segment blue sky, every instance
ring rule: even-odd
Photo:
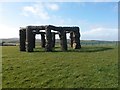
[[[117,40],[118,30],[118,3],[116,2],[1,2],[0,5],[1,9],[0,10],[0,21],[1,19],[0,26],[1,24],[0,29],[2,33],[0,33],[0,38],[8,38],[19,37],[19,27],[24,27],[28,25],[43,25],[50,24],[60,26],[79,26],[80,28],[81,35],[81,39],[86,40]]]

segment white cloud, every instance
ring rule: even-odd
[[[93,29],[88,31],[82,32],[81,38],[83,39],[96,40],[118,40],[118,29],[114,28],[95,28]]]
[[[12,38],[16,37],[14,38],[19,37],[19,27],[15,28],[17,27],[13,27],[6,25],[1,24],[0,27],[0,38]]]
[[[37,6],[39,5],[35,5],[33,6],[26,6],[23,8],[24,12],[25,17],[26,16],[30,16],[28,15],[32,14],[36,16],[40,16],[38,17],[45,20],[48,20],[50,18],[47,12],[45,11],[43,6],[41,5]]]
[[[59,6],[55,3],[45,3],[39,2],[39,3],[29,6],[27,6],[23,7],[23,13],[21,13],[25,16],[34,15],[35,16],[39,16],[40,19],[46,20],[50,19],[50,16],[48,12],[47,13],[47,9],[55,11],[59,10]]]
[[[49,3],[45,4],[46,7],[51,10],[59,10],[59,6],[57,4],[53,3]]]

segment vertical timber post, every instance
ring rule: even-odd
[[[52,35],[51,31],[50,26],[46,26],[45,30],[46,32],[46,43],[45,50],[48,52],[52,51]]]
[[[34,33],[33,36],[33,48],[35,48],[35,41],[36,43],[35,39],[36,41],[35,35]]]
[[[41,33],[41,47],[44,48],[45,48],[45,43],[46,45],[45,38],[45,34],[43,33]]]
[[[26,31],[26,35],[27,47],[27,52],[33,52],[33,38],[34,36],[32,31],[31,26],[27,26]]]
[[[81,48],[80,41],[80,32],[79,27],[75,28],[77,29],[76,32],[76,49],[80,49]]]
[[[70,45],[71,43],[71,47],[73,47],[73,32],[70,32],[70,37],[71,41]]]
[[[76,27],[76,28],[73,34],[73,40],[74,38],[73,43],[73,48],[76,49],[80,49],[81,47],[80,42],[80,38],[79,27]]]
[[[60,32],[60,40],[61,50],[63,51],[67,51],[67,42],[66,35],[66,31],[63,30],[63,28]]]
[[[52,46],[54,49],[55,45],[55,34],[56,33],[52,32]]]
[[[25,45],[26,39],[26,30],[24,29],[20,30],[19,29],[19,33],[20,45],[20,51],[26,51],[26,43]]]

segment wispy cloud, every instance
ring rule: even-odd
[[[59,10],[59,6],[57,4],[53,3],[46,3],[45,6],[47,9],[54,10]]]
[[[118,38],[118,29],[114,28],[108,28],[98,27],[100,28],[95,28],[88,31],[83,31],[82,34],[82,38],[85,39],[89,39],[92,40],[90,39],[95,40],[112,40],[110,39],[117,40]]]
[[[46,20],[50,19],[50,16],[48,12],[47,13],[48,8],[49,10],[53,10],[54,11],[59,10],[59,6],[55,3],[45,3],[39,2],[39,3],[29,6],[24,6],[23,9],[23,13],[21,13],[25,16],[29,16],[30,14],[34,14],[32,15],[37,16],[41,19]]]
[[[0,31],[2,32],[0,33],[0,38],[11,38],[11,37],[14,38],[15,37],[16,38],[16,37],[19,37],[19,31],[18,31],[19,30],[19,27],[12,27],[8,25],[2,24],[0,25]],[[2,31],[1,31],[2,30]]]
[[[40,5],[27,6],[23,7],[23,15],[28,16],[31,14],[36,15],[34,16],[39,16],[39,18],[46,20],[50,18],[48,14],[44,9],[44,6],[42,4]]]

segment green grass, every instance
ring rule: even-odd
[[[51,52],[44,52],[44,50],[38,47],[34,50],[36,51],[32,53],[22,52],[20,52],[18,46],[5,46],[1,49],[3,50],[2,59],[2,74],[3,72],[2,79],[2,87],[5,88],[114,88],[118,87],[118,52],[117,54],[118,48],[114,46],[83,46],[82,49],[78,50],[69,49],[68,52],[61,52],[59,47],[56,48],[57,51]]]

